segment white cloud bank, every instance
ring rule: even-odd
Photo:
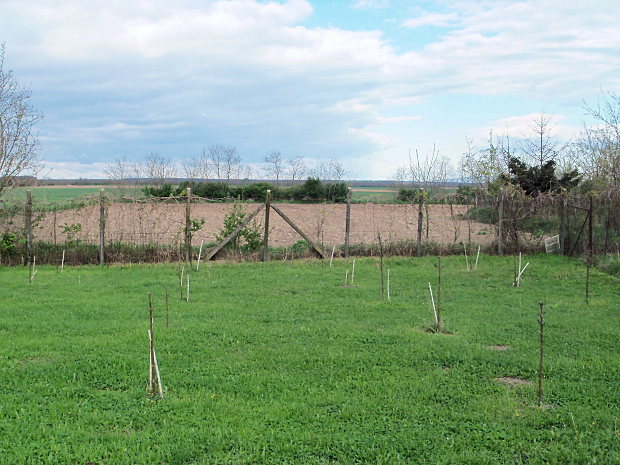
[[[386,38],[380,30],[354,31],[336,27],[311,27],[300,25],[314,14],[311,1],[260,2],[250,0],[169,2],[158,0],[146,2],[54,0],[3,1],[0,28],[11,65],[34,84],[35,97],[45,94],[46,121],[41,134],[47,139],[44,156],[58,161],[67,156],[82,163],[99,161],[123,152],[145,154],[152,150],[168,151],[175,157],[211,143],[235,143],[245,156],[255,161],[274,148],[290,153],[330,158],[335,152],[379,159],[382,166],[392,166],[419,142],[406,127],[396,131],[395,125],[409,122],[413,130],[424,119],[415,106],[438,95],[466,94],[578,102],[602,88],[616,88],[620,83],[620,34],[617,27],[620,18],[615,1],[567,2],[560,0],[450,2],[442,12],[421,12],[403,20],[401,31],[424,26],[450,26],[449,30],[427,46],[404,49]],[[358,8],[389,7],[385,1],[356,1],[351,5]],[[359,166],[356,176],[373,177],[373,172]]]

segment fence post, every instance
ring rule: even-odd
[[[191,227],[191,188],[188,187],[187,190],[185,216],[185,241],[186,257],[186,261],[191,265],[192,252],[191,247],[191,238],[192,234]]]
[[[269,226],[270,208],[271,210],[270,201],[270,196],[271,190],[266,190],[265,209],[264,239],[263,258],[264,263],[269,260],[269,251],[268,247],[269,239]]]
[[[498,216],[498,255],[503,255],[503,225],[504,203],[504,191],[502,188],[500,191],[500,200]]]
[[[563,192],[560,196],[560,210],[559,214],[560,218],[560,228],[559,232],[560,248],[561,254],[564,255],[565,253],[565,247],[566,225],[566,203],[565,198]]]
[[[32,193],[29,188],[27,191],[27,198],[25,212],[25,222],[26,244],[26,260],[28,267],[31,261],[32,255],[32,218],[33,210],[32,197]]]
[[[417,257],[421,257],[421,241],[422,237],[423,219],[423,212],[422,214],[423,205],[424,189],[419,187],[419,195],[418,218],[417,241]]]
[[[104,265],[105,261],[105,208],[104,189],[100,189],[99,202],[100,209],[99,230],[99,261],[100,265]]]
[[[351,187],[348,187],[347,196],[346,210],[345,231],[345,248],[344,253],[345,259],[349,257],[350,232],[350,220],[351,198],[352,191]]]

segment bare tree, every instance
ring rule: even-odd
[[[283,174],[284,168],[284,161],[280,152],[278,151],[273,151],[265,156],[265,161],[266,165],[265,170],[270,177],[275,178],[276,184],[280,179],[281,175]]]
[[[494,137],[493,132],[489,131],[488,146],[482,149],[475,149],[471,139],[467,139],[467,150],[461,157],[460,165],[461,177],[463,181],[472,183],[483,189],[489,190],[492,183],[495,180],[502,174],[506,173],[509,160],[514,155],[509,136],[505,135],[504,136]]]
[[[341,181],[345,175],[346,172],[341,162],[334,159],[328,160],[327,170],[328,168],[328,176],[330,180],[337,181]]]
[[[554,160],[558,157],[558,153],[563,150],[557,138],[552,134],[555,126],[553,122],[552,116],[541,112],[532,123],[530,127],[531,133],[531,137],[523,139],[521,149],[524,155],[532,160],[542,169],[543,165],[548,161]]]
[[[124,193],[127,188],[133,189],[135,193],[135,188],[137,187],[138,179],[141,175],[140,171],[140,167],[137,163],[130,160],[124,155],[115,158],[113,161],[108,164],[104,170],[105,175],[110,179],[114,180],[120,191]]]
[[[303,178],[307,171],[307,167],[304,163],[303,158],[298,156],[291,158],[287,161],[288,165],[288,169],[287,171],[289,176],[292,181],[298,180]]]
[[[415,153],[415,161],[409,152],[409,164],[401,167],[397,170],[397,176],[404,180],[405,179],[413,184],[427,186],[432,183],[437,182],[444,182],[447,178],[451,168],[449,159],[445,157],[441,157],[439,152],[434,145],[431,153],[421,158],[417,150]]]
[[[152,185],[160,187],[166,182],[168,182],[176,176],[176,164],[174,160],[168,159],[155,152],[151,152],[144,160],[141,166],[141,170],[143,177],[147,178]]]
[[[31,89],[22,87],[14,77],[12,71],[4,69],[4,57],[5,47],[3,43],[0,47],[0,194],[9,185],[15,177],[28,172],[35,173],[41,167],[38,155],[39,142],[34,130],[35,124],[42,119],[42,115],[31,105]]]
[[[575,156],[575,162],[583,173],[594,180],[598,180],[616,189],[620,187],[620,97],[612,92],[605,92],[595,107],[585,104],[585,110],[598,124],[590,127],[585,126],[579,139],[573,144],[572,149]]]
[[[183,162],[183,174],[188,180],[209,179],[211,174],[211,161],[206,149],[204,147],[200,153],[191,157]]]
[[[227,182],[228,182],[232,179],[237,179],[241,177],[242,168],[241,159],[237,152],[235,147],[228,147],[224,154],[224,164],[225,170],[224,170]]]
[[[211,145],[209,148],[209,153],[208,157],[213,174],[216,179],[230,181],[231,179],[238,178],[241,176],[243,169],[240,156],[238,155],[235,147],[220,145]]]

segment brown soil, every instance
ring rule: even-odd
[[[498,381],[509,386],[529,386],[532,384],[530,381],[514,377],[501,377],[497,379]]]
[[[116,203],[107,207],[106,222],[106,241],[121,241],[142,244],[154,243],[165,244],[175,244],[183,241],[185,205],[181,202],[166,204],[144,202],[140,203]],[[397,204],[352,204],[351,209],[351,244],[367,244],[376,243],[379,232],[383,241],[394,242],[405,239],[414,240],[417,236],[417,206]],[[345,231],[345,204],[278,204],[279,208],[311,238],[328,246],[344,244]],[[448,205],[431,205],[429,216],[429,240],[442,244],[467,242],[469,235],[474,244],[489,245],[495,235],[490,226],[472,221],[469,226],[467,221],[453,218]],[[46,215],[39,221],[35,234],[37,240],[61,243],[68,239],[61,225],[81,224],[81,230],[75,237],[87,242],[97,243],[99,236],[99,206],[95,205]],[[196,203],[191,206],[191,218],[206,219],[203,228],[195,233],[193,243],[198,246],[201,241],[212,242],[223,225],[224,216],[233,208],[231,204]],[[302,238],[272,210],[270,216],[270,245],[277,246],[290,245]],[[467,206],[453,206],[453,215],[465,213]],[[250,212],[257,208],[258,204],[244,204],[245,211]],[[265,213],[261,212],[256,219],[262,225]],[[422,238],[426,239],[426,221]]]

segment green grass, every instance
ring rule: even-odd
[[[318,261],[263,263],[203,263],[199,273],[192,273],[190,303],[179,301],[177,269],[172,265],[111,267],[40,268],[31,285],[25,267],[0,268],[0,464],[331,464],[465,464],[620,463],[620,281],[593,269],[590,305],[583,300],[584,266],[565,257],[531,256],[520,288],[512,287],[513,258],[483,257],[476,272],[466,273],[462,257],[444,258],[442,306],[449,335],[427,333],[432,318],[428,303],[428,281],[436,287],[435,258],[385,260],[392,276],[390,303],[380,300],[377,260],[357,259],[354,287],[342,287],[349,262],[335,261],[333,268]],[[156,346],[166,397],[157,401],[145,394],[148,372],[147,292],[154,294]],[[536,407],[536,377],[538,361],[538,301],[546,301],[545,409]],[[506,387],[495,379],[513,375],[533,382],[530,386]],[[165,328],[164,289],[170,290],[170,327]],[[507,351],[492,350],[490,345],[510,345]]]
[[[48,203],[64,203],[71,200],[89,197],[95,197],[99,195],[100,187],[64,187],[60,188],[56,187],[31,187],[33,202]],[[25,201],[26,197],[27,188],[20,188],[6,189],[2,194],[2,199],[6,202]],[[119,189],[114,186],[109,186],[104,188],[105,196],[116,197],[120,194]],[[128,195],[128,190],[125,194]]]
[[[352,191],[352,201],[357,202],[382,203],[386,203],[395,202],[396,200],[397,189],[389,188],[384,189],[378,188],[371,188],[358,188],[361,189],[370,189],[367,191]],[[378,192],[372,192],[370,190],[376,191]]]

